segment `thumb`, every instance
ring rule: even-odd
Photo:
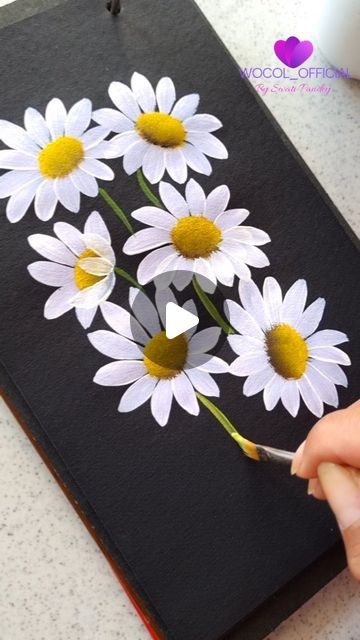
[[[331,463],[321,463],[318,468],[318,477],[323,491],[334,513],[341,531],[346,550],[348,563],[350,570],[355,578],[360,582],[360,470]]]

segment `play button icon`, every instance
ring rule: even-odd
[[[165,312],[166,321],[165,325],[166,335],[167,339],[173,339],[192,328],[196,326],[199,322],[198,316],[192,313],[172,302],[167,302]]]

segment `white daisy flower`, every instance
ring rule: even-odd
[[[210,114],[196,114],[199,102],[199,94],[186,95],[176,101],[175,86],[169,77],[162,77],[154,90],[148,79],[135,71],[131,79],[131,89],[121,82],[112,82],[109,87],[109,95],[117,110],[109,108],[100,109],[94,112],[93,120],[118,134],[111,140],[109,158],[124,156],[123,164],[125,172],[130,175],[141,167],[144,174],[151,184],[161,180],[166,170],[175,182],[182,183],[187,180],[187,166],[195,171],[209,176],[212,170],[206,155],[220,160],[229,157],[226,148],[212,133],[221,127],[222,123]]]
[[[347,378],[339,365],[351,365],[348,355],[335,346],[348,341],[347,335],[339,331],[331,330],[316,331],[322,317],[326,301],[320,297],[305,309],[307,287],[306,280],[300,279],[294,283],[283,298],[280,286],[273,277],[265,278],[262,295],[253,281],[239,284],[239,294],[243,307],[231,300],[226,302],[230,323],[240,335],[229,336],[228,340],[233,350],[238,356],[230,366],[230,372],[238,376],[248,376],[243,389],[245,395],[250,396],[262,391],[266,410],[272,410],[281,398],[283,406],[294,417],[298,414],[301,396],[306,406],[315,416],[320,417],[323,413],[323,403],[338,407],[338,396],[335,384],[347,387]]]
[[[35,234],[28,237],[28,241],[31,247],[47,260],[35,262],[28,266],[29,273],[36,280],[42,283],[56,288],[47,301],[44,308],[44,315],[46,319],[54,319],[74,308],[77,317],[82,326],[86,329],[90,326],[99,305],[110,296],[115,283],[114,267],[116,263],[109,232],[100,214],[94,211],[87,219],[83,233],[68,223],[60,222],[54,223],[54,231],[57,238],[42,234]]]
[[[94,378],[95,383],[105,386],[121,386],[130,385],[123,395],[118,408],[120,412],[131,412],[151,398],[151,413],[161,427],[167,424],[171,408],[173,397],[184,410],[193,415],[198,415],[199,407],[195,389],[205,396],[219,396],[219,388],[210,373],[225,373],[229,366],[217,356],[210,356],[207,352],[215,346],[219,338],[220,329],[214,326],[195,333],[195,327],[173,339],[168,339],[163,328],[165,324],[165,308],[167,302],[177,302],[169,288],[157,293],[156,308],[146,295],[132,287],[129,292],[129,301],[133,315],[121,307],[107,301],[100,306],[105,320],[113,331],[101,330],[88,334],[89,340],[96,349],[114,360],[99,369]],[[182,307],[189,311],[196,314],[194,301],[189,300]]]
[[[93,197],[98,194],[97,178],[111,181],[114,177],[113,171],[98,158],[104,158],[108,143],[103,141],[110,131],[104,127],[98,126],[88,130],[92,115],[91,101],[87,99],[80,100],[67,112],[61,100],[54,98],[48,103],[44,117],[34,108],[26,109],[24,117],[25,129],[8,121],[0,120],[0,138],[10,149],[0,151],[0,168],[11,170],[0,177],[0,198],[10,197],[5,211],[10,222],[18,222],[24,215],[35,198],[35,212],[38,218],[43,221],[49,220],[53,215],[58,201],[69,211],[78,212],[80,207],[80,193]]]
[[[163,272],[180,272],[174,279],[174,285],[181,289],[188,285],[194,272],[214,284],[218,281],[227,286],[232,286],[235,275],[247,281],[251,278],[251,273],[248,265],[261,268],[270,264],[265,254],[255,245],[262,245],[270,241],[268,234],[257,228],[241,225],[250,213],[245,209],[227,209],[230,196],[229,188],[224,185],[217,187],[206,198],[202,187],[192,179],[187,184],[185,190],[185,198],[170,184],[161,181],[159,188],[160,196],[167,210],[151,206],[142,207],[131,214],[134,218],[148,225],[149,228],[138,231],[127,240],[123,249],[125,253],[130,255],[150,251],[139,265],[137,276],[140,283],[145,284]]]

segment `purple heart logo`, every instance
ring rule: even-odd
[[[274,49],[275,53],[279,60],[289,67],[291,68],[295,68],[299,66],[309,58],[313,52],[313,44],[309,41],[304,41],[300,42],[298,38],[294,36],[290,36],[286,41],[282,40],[275,41]]]

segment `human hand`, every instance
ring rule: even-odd
[[[308,493],[319,499],[326,499],[334,513],[341,531],[346,550],[349,568],[355,578],[360,581],[360,400],[345,409],[336,411],[320,419],[296,452],[292,466],[292,473],[297,476],[309,480]]]

